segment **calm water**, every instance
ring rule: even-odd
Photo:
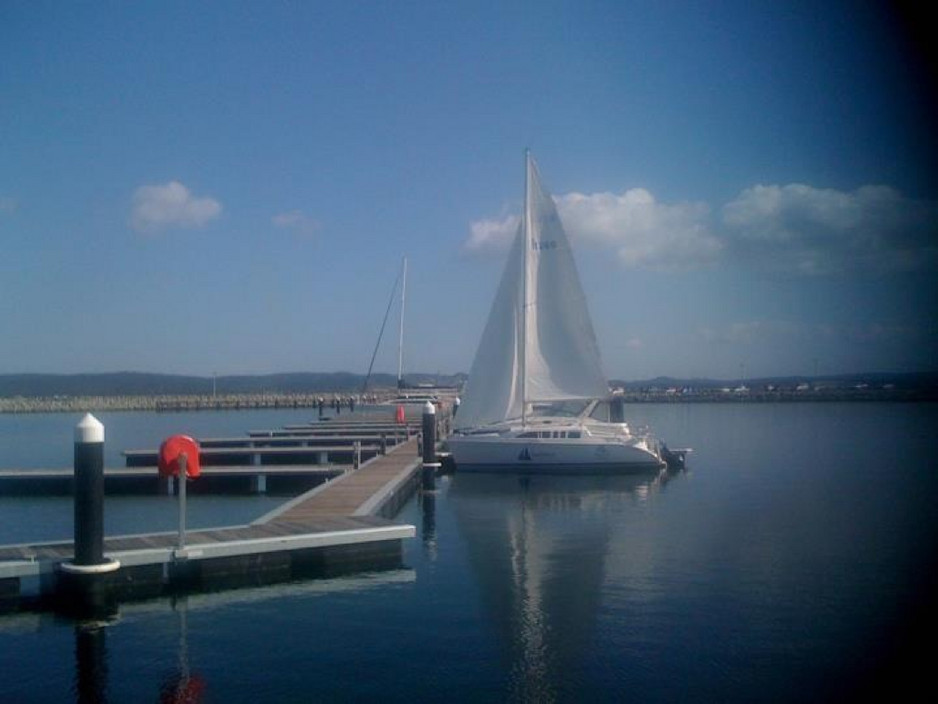
[[[266,410],[201,412],[98,412],[94,414],[105,426],[105,467],[124,467],[123,450],[157,448],[164,439],[174,434],[183,433],[199,438],[241,437],[249,431],[277,428],[290,424],[306,423],[316,419],[317,412],[312,409]],[[72,466],[74,431],[83,414],[48,413],[44,414],[0,414],[0,468],[58,468]]]
[[[936,625],[924,593],[935,585],[936,525],[933,508],[938,482],[929,453],[938,418],[936,405],[735,405],[631,406],[632,419],[646,422],[674,446],[693,445],[689,472],[653,479],[457,477],[442,481],[432,500],[412,500],[399,517],[418,527],[418,538],[406,543],[405,570],[125,605],[114,623],[94,631],[44,614],[0,617],[0,701],[57,701],[97,697],[116,702],[169,701],[183,690],[205,702],[390,700],[395,701],[833,701],[876,686],[899,689],[926,678],[927,647],[912,648],[909,638]],[[35,532],[63,507],[55,500],[34,499],[29,519],[1,502],[0,543]],[[136,515],[130,523],[150,520],[162,504],[138,498],[113,499],[106,510]],[[245,414],[225,414],[228,435],[293,420],[259,422]],[[267,510],[252,499],[234,499],[215,511],[250,518]]]

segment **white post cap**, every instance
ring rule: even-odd
[[[423,413],[433,415],[435,414],[435,408],[432,402],[426,401],[423,409]]]
[[[104,443],[105,433],[104,425],[91,414],[87,413],[78,424],[75,428],[75,443]]]

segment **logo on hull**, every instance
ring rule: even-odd
[[[520,453],[518,457],[518,461],[529,461],[532,459],[530,455],[529,451],[526,446]]]

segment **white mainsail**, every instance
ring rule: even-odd
[[[477,427],[523,416],[523,403],[604,397],[609,391],[601,367],[598,346],[570,246],[551,197],[542,187],[533,158],[528,154],[526,160],[526,189],[524,215],[513,245],[472,366],[468,383],[456,420],[458,428]]]

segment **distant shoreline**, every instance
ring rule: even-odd
[[[751,390],[745,392],[717,390],[703,390],[690,393],[672,393],[665,391],[639,392],[628,391],[623,394],[626,403],[803,403],[826,402],[929,402],[938,401],[938,389],[856,389],[832,388],[804,391],[782,390],[769,391]]]
[[[357,404],[371,404],[384,402],[394,397],[395,390],[379,390],[365,395],[329,392],[317,393],[291,393],[204,395],[157,395],[97,396],[0,397],[0,414],[107,412],[141,411],[148,412],[222,411],[317,408],[321,396],[328,410],[336,397],[343,403],[342,410],[348,409],[348,399],[353,395]],[[821,388],[804,390],[745,390],[702,389],[690,391],[664,390],[628,390],[622,394],[626,403],[634,404],[653,403],[800,403],[829,402],[938,402],[938,389],[842,388]]]
[[[335,398],[341,403],[343,412],[349,408],[349,398],[354,397],[356,405],[380,403],[394,397],[396,392],[383,390],[363,395],[357,394],[326,392],[321,394],[291,393],[204,395],[159,395],[97,396],[0,397],[0,414],[107,412],[139,411],[144,412],[226,411],[276,409],[318,408],[320,396],[326,409],[331,409]]]

